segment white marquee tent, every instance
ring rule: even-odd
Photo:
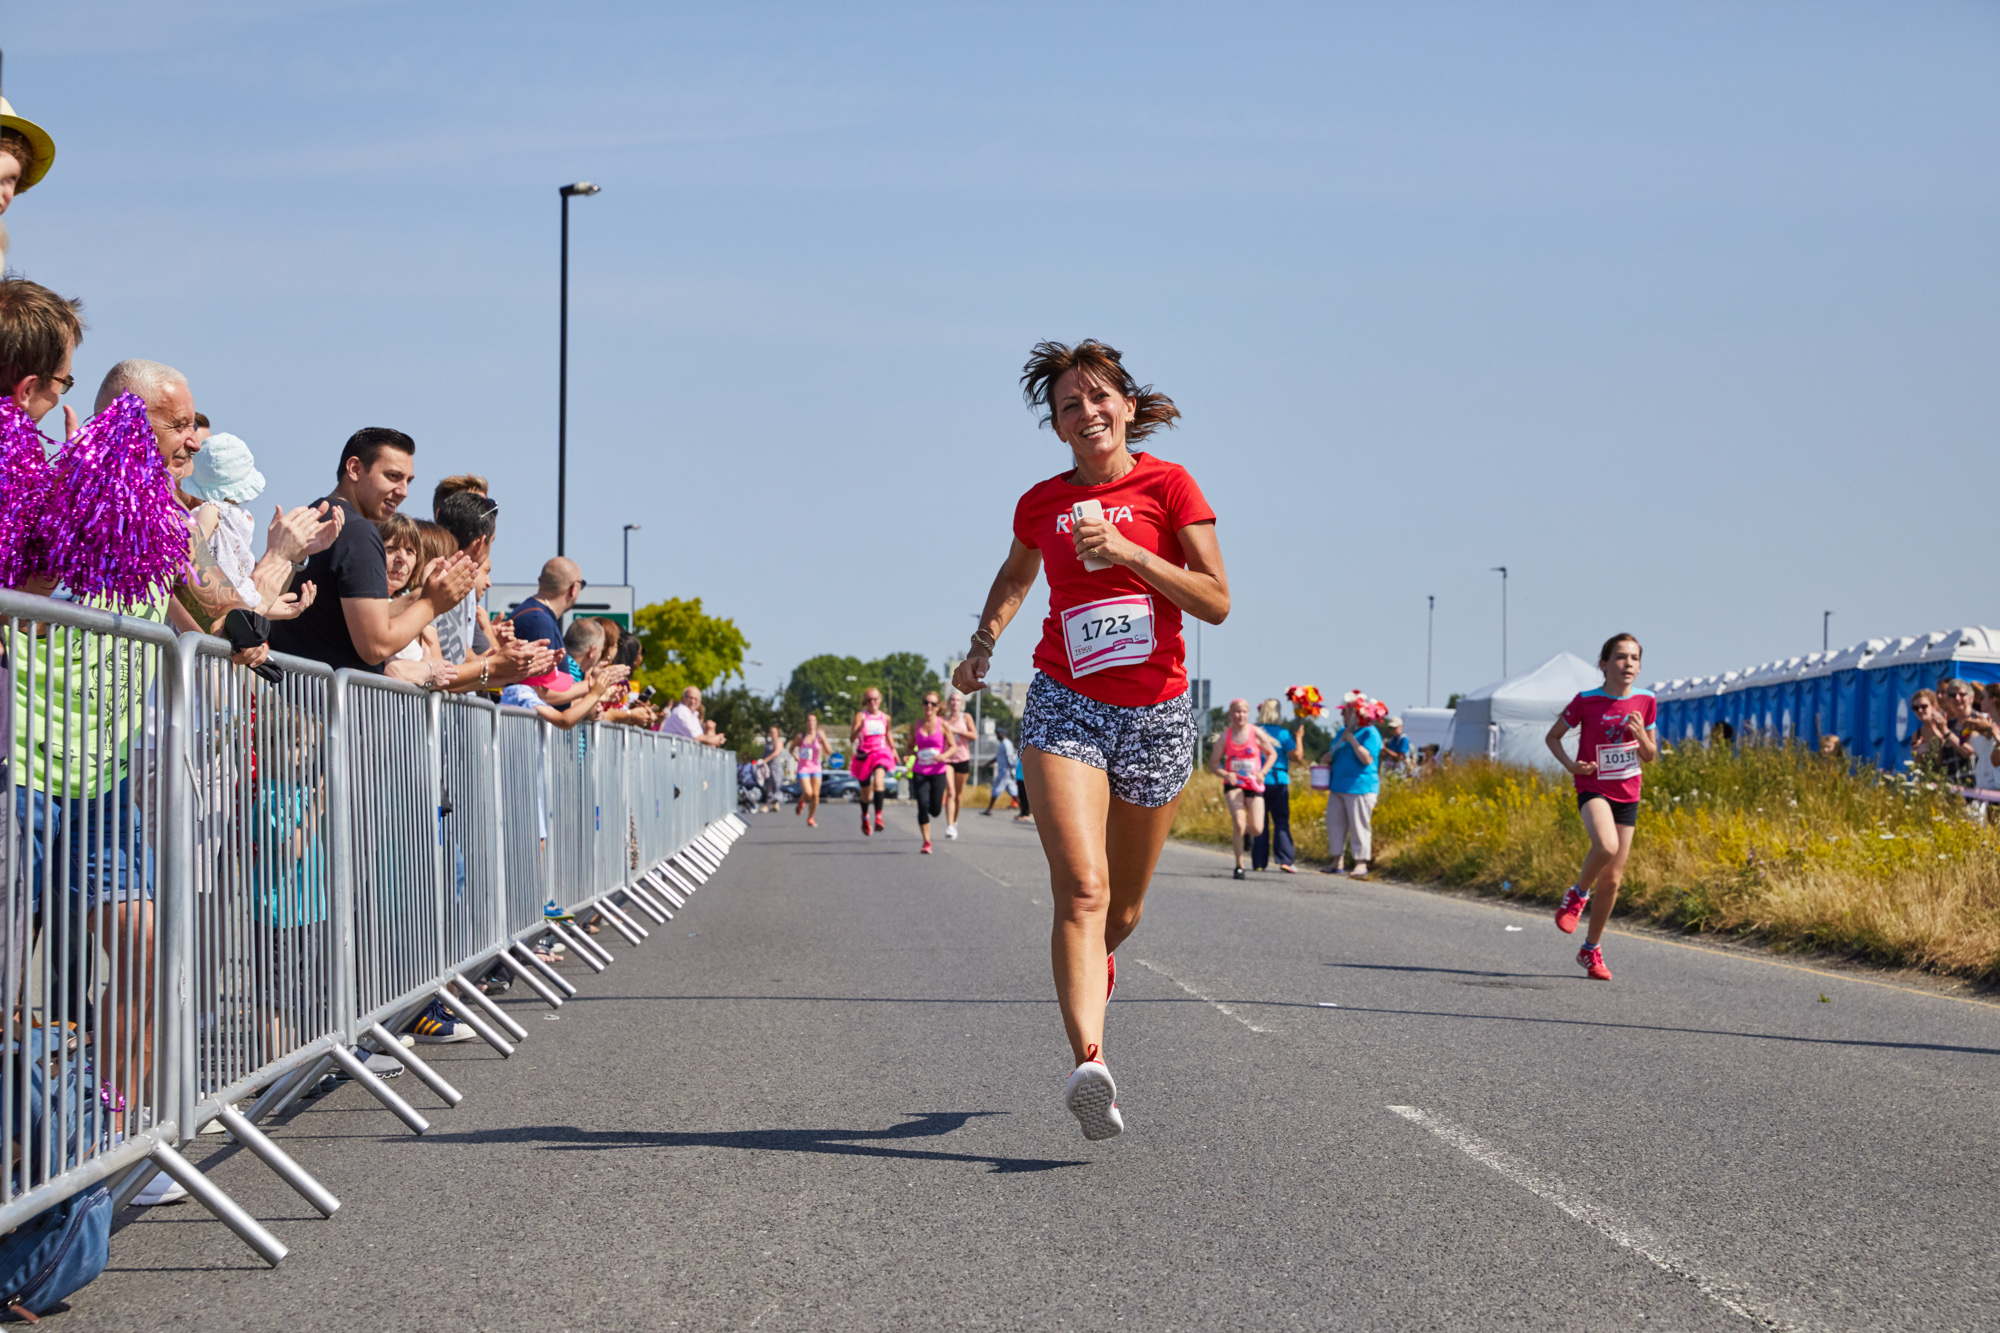
[[[1559,768],[1543,741],[1549,728],[1575,694],[1602,686],[1603,675],[1593,664],[1564,651],[1528,672],[1484,687],[1460,699],[1452,723],[1450,752],[1457,755],[1491,757],[1503,762],[1551,770]],[[1574,755],[1574,733],[1567,741]]]

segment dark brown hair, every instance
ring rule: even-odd
[[[434,522],[420,519],[411,519],[418,556],[417,564],[412,574],[411,588],[421,588],[425,572],[433,561],[450,557],[459,551],[457,539],[444,527]]]
[[[1599,666],[1608,661],[1619,643],[1629,641],[1643,654],[1643,647],[1633,634],[1626,633],[1619,633],[1606,640],[1600,651]]]
[[[1030,408],[1041,411],[1040,426],[1051,427],[1054,415],[1050,400],[1056,381],[1071,369],[1100,382],[1137,403],[1136,412],[1126,431],[1127,444],[1140,442],[1160,427],[1170,426],[1182,414],[1169,397],[1156,392],[1151,385],[1140,386],[1123,365],[1121,352],[1095,339],[1086,339],[1073,346],[1046,340],[1035,345],[1021,375],[1022,394]]]
[[[608,617],[594,617],[602,628],[605,638],[607,656],[615,653],[625,633],[619,622]]]
[[[22,278],[0,278],[0,395],[11,394],[22,379],[32,376],[47,382],[61,369],[65,355],[81,342],[84,326],[80,319],[81,301],[59,297],[43,286]]]
[[[26,137],[19,131],[9,127],[0,130],[0,152],[13,156],[21,164],[21,174],[24,179],[34,166],[34,154],[32,146]]]

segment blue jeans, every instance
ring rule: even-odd
[[[145,842],[144,814],[132,801],[127,778],[112,790],[93,797],[67,797],[16,787],[14,835],[26,844],[26,861],[34,907],[39,911],[46,862],[52,857],[60,858],[51,882],[83,897],[85,910],[95,910],[102,896],[119,903],[154,897],[154,866]]]

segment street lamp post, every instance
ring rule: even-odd
[[[1823,613],[1823,651],[1827,651],[1830,647],[1830,618],[1833,613],[1830,609]]]
[[[1492,567],[1490,572],[1499,572],[1502,577],[1502,679],[1507,678],[1507,593],[1508,571],[1506,566]]]
[[[629,572],[629,533],[635,530],[640,530],[640,525],[626,523],[623,527],[623,564],[622,581],[625,586],[630,587]]]
[[[559,326],[559,392],[557,556],[565,555],[566,517],[566,404],[569,202],[572,196],[589,196],[600,192],[601,187],[586,181],[559,187],[561,206],[561,285]]]
[[[1426,662],[1426,709],[1432,706],[1432,671],[1434,640],[1435,596],[1428,595],[1427,657]]]

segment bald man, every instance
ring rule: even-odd
[[[523,641],[546,640],[552,647],[559,648],[564,641],[560,618],[571,609],[587,584],[576,562],[560,556],[551,559],[544,565],[538,583],[537,595],[523,602],[515,609],[512,619],[515,637]]]

